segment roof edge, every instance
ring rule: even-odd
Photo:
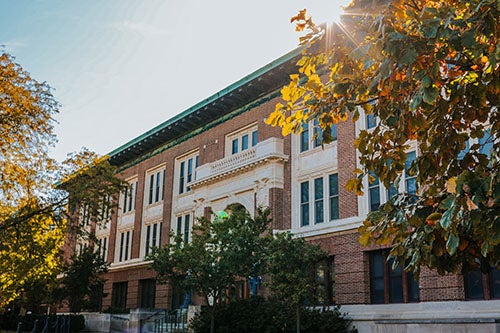
[[[300,54],[304,47],[298,47],[275,60],[260,68],[216,93],[205,99],[197,103],[180,113],[160,124],[156,126],[135,138],[113,150],[106,155],[110,158],[131,147],[139,142],[163,129],[194,112],[215,101],[221,97],[241,87],[269,71],[289,61]]]

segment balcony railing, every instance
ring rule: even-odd
[[[269,138],[253,147],[244,151],[210,163],[205,164],[197,168],[196,173],[196,180],[191,183],[191,187],[196,187],[200,185],[220,179],[239,172],[253,168],[260,164],[275,161],[284,161],[288,160],[288,156],[283,153],[283,139],[279,138]]]

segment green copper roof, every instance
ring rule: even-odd
[[[114,150],[108,154],[111,163],[115,165],[122,165],[136,159],[140,156],[154,150],[159,147],[217,119],[283,86],[289,79],[289,74],[296,72],[296,61],[300,56],[302,49],[298,48],[246,76],[234,83],[155,127]]]

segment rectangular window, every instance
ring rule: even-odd
[[[184,193],[185,187],[185,161],[182,161],[180,165],[180,170],[179,187],[179,194],[180,194]]]
[[[145,254],[148,255],[150,249],[151,231],[151,225],[148,225],[146,229],[146,237],[145,250]]]
[[[233,139],[232,142],[232,154],[234,154],[238,153],[238,144],[239,140],[237,139]]]
[[[256,130],[252,132],[252,147],[257,145],[258,141],[258,131]]]
[[[302,126],[302,130],[300,134],[300,151],[303,152],[309,150],[309,127],[307,123],[303,123]]]
[[[184,238],[184,242],[187,243],[189,242],[190,222],[190,215],[185,215],[184,218],[184,232],[183,236]]]
[[[185,214],[187,215],[182,215],[177,217],[177,228],[176,235],[180,235],[182,238],[184,242],[188,243],[189,241],[190,234],[191,228],[191,215],[189,214]]]
[[[465,296],[467,300],[479,300],[500,299],[500,271],[495,267],[491,269],[490,273],[483,273],[479,270],[471,271],[464,275],[465,285]]]
[[[157,245],[157,240],[158,224],[156,223],[154,224],[153,225],[152,242],[152,247],[156,247]]]
[[[157,172],[156,177],[155,198],[155,202],[157,202],[159,201],[161,197],[160,198],[161,190],[161,181],[162,181],[161,177],[161,173],[159,172]]]
[[[415,195],[417,191],[416,176],[409,173],[409,168],[410,170],[411,165],[416,158],[416,153],[417,152],[413,151],[407,154],[407,158],[405,162],[405,178],[406,192],[409,194]]]
[[[320,128],[318,119],[315,119],[313,123],[314,123],[313,130],[314,147],[317,147],[322,145],[323,137],[323,131],[321,127]]]
[[[329,204],[330,216],[330,220],[334,220],[339,219],[339,193],[338,178],[338,174],[333,174],[329,175]]]
[[[248,149],[249,145],[249,138],[248,134],[246,134],[242,136],[241,141],[242,141],[241,144],[241,150],[243,151],[247,149]]]
[[[300,202],[301,218],[301,226],[308,226],[309,224],[309,182],[307,181],[302,183],[301,184],[300,188],[301,196]]]
[[[324,213],[323,192],[323,178],[318,178],[314,180],[314,214],[315,224],[324,222]]]
[[[375,251],[370,253],[370,273],[371,301],[373,304],[396,303],[419,302],[419,287],[413,276],[413,272],[404,272],[400,265],[393,269],[393,260],[387,260],[389,251],[383,250],[381,251]]]
[[[380,201],[380,185],[379,178],[372,172],[370,172],[371,179],[369,176],[369,205],[370,211],[374,211],[378,210],[379,207],[381,202]]]
[[[186,158],[180,162],[179,167],[179,194],[191,191],[190,184],[191,183],[196,180],[196,169],[198,166],[199,160],[198,155],[192,156]]]
[[[128,286],[127,282],[116,282],[118,283],[113,283],[112,288],[112,298],[111,305],[114,310],[122,312],[125,312],[126,308],[127,294],[127,290]]]
[[[149,199],[148,203],[151,204],[153,203],[153,198],[154,182],[154,178],[155,178],[154,174],[150,176]]]
[[[389,200],[398,194],[398,191],[394,185],[395,184],[391,184],[388,190],[387,191],[387,199]]]
[[[108,241],[107,237],[102,239],[102,251],[101,255],[104,261],[107,261],[107,249],[108,251],[107,244],[107,239]]]
[[[139,306],[142,308],[146,308],[153,309],[155,306],[155,298],[156,288],[155,280],[153,279],[146,279],[144,280],[139,280],[139,295],[140,293],[139,300],[140,298]]]
[[[122,209],[123,213],[129,212],[135,209],[135,201],[137,185],[137,181],[130,183],[130,185],[127,189],[126,187],[123,198],[123,207]]]
[[[315,278],[319,289],[317,294],[318,298],[317,301],[317,305],[321,305],[326,306],[335,304],[335,274],[334,257],[332,256],[318,263],[316,267]]]
[[[123,259],[124,244],[125,240],[124,242],[125,234],[123,233],[122,232],[120,236],[120,240],[119,257],[119,258],[120,263]]]
[[[124,259],[125,261],[129,259],[130,240],[130,231],[127,231],[126,233],[126,237],[124,253]]]
[[[376,118],[374,114],[367,114],[366,117],[366,128],[369,129],[376,127],[377,123],[376,122]]]

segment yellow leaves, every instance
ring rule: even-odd
[[[362,186],[361,179],[359,178],[352,178],[348,180],[345,187],[348,191],[352,192],[359,196],[361,196],[365,193],[362,190]]]
[[[435,212],[426,217],[426,223],[431,226],[433,226],[437,223],[436,222],[440,220],[442,216],[442,214],[437,212]]]
[[[306,14],[307,10],[305,9],[301,9],[298,14],[290,19],[290,23],[293,23],[295,21],[299,21],[306,20]]]
[[[456,192],[457,182],[457,177],[452,177],[446,181],[446,191],[449,193],[454,194],[458,193]]]

